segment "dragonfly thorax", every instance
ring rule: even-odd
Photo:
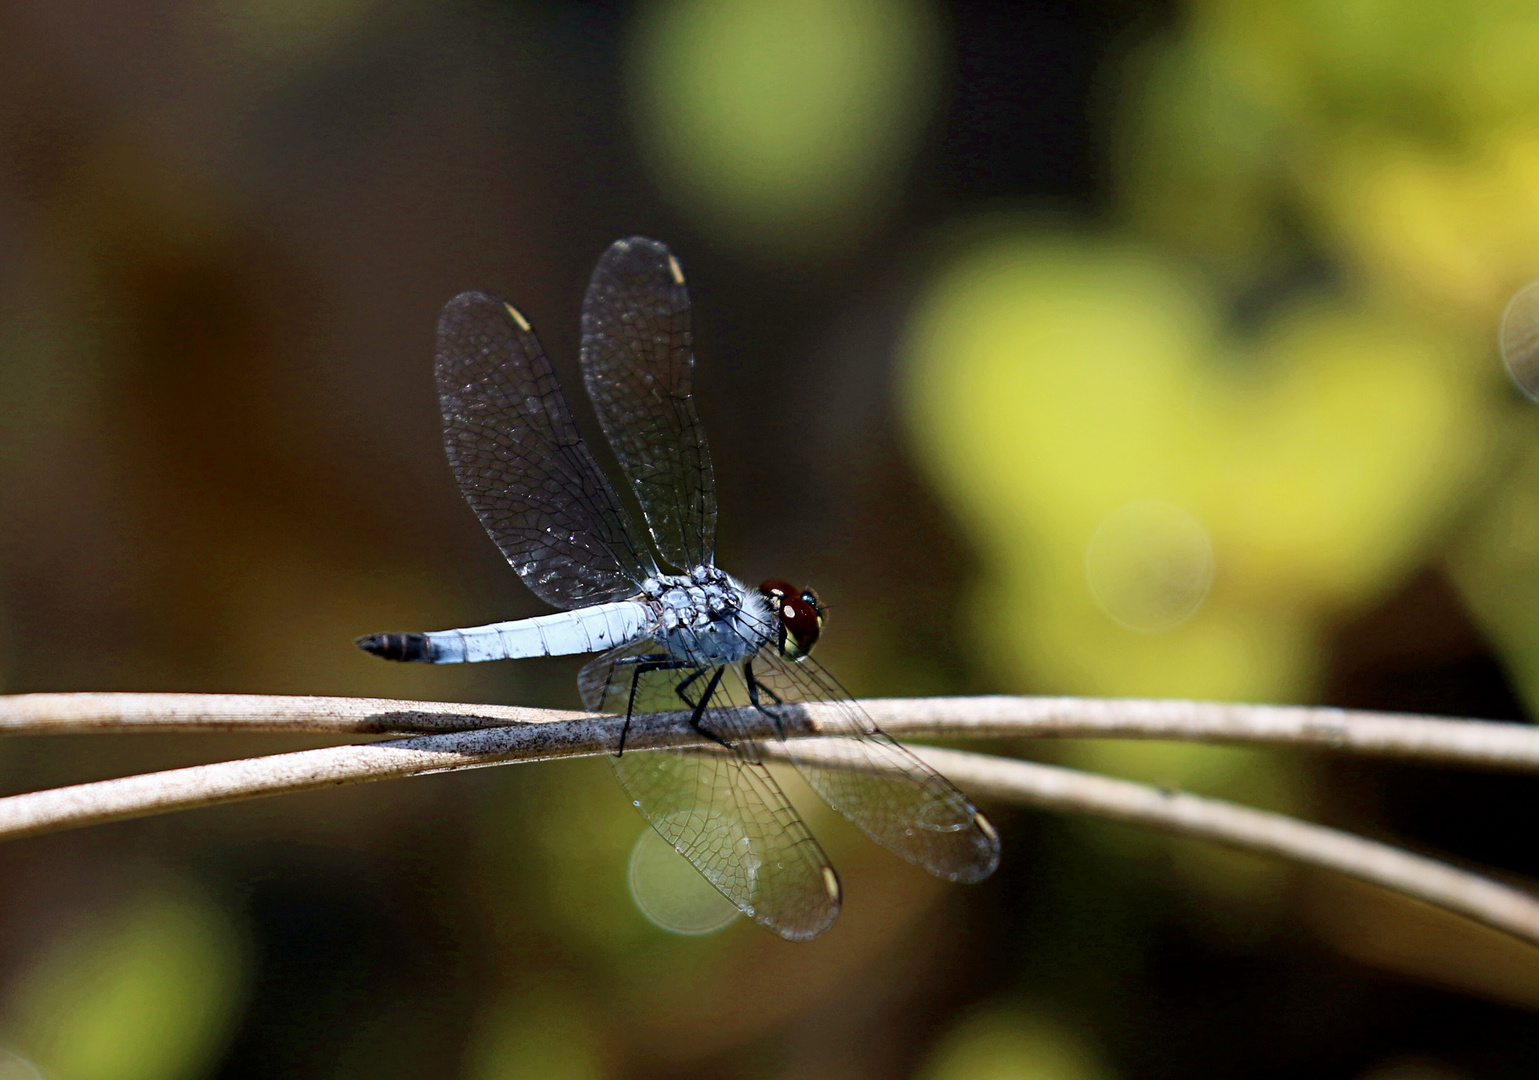
[[[658,619],[654,638],[674,656],[703,666],[741,663],[775,640],[776,622],[763,597],[716,567],[700,566],[686,576],[656,575],[643,582],[643,592]]]

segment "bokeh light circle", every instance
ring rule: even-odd
[[[1086,548],[1085,565],[1088,583],[1096,603],[1110,618],[1132,629],[1149,632],[1171,629],[1186,621],[1201,607],[1213,582],[1214,556],[1210,536],[1200,522],[1179,507],[1154,500],[1136,500],[1114,511],[1096,528]]]
[[[7,1049],[0,1047],[0,1080],[43,1080],[43,1074],[30,1061]]]
[[[1539,279],[1523,287],[1510,300],[1502,317],[1500,331],[1500,347],[1504,365],[1512,381],[1530,400],[1539,401]]]
[[[895,204],[897,187],[939,98],[942,47],[940,21],[929,0],[649,0],[638,7],[628,51],[630,93],[640,148],[663,192],[714,235],[745,250],[779,258],[795,258],[845,248],[873,229]]]
[[[634,902],[645,917],[660,928],[680,935],[704,935],[722,929],[737,918],[740,912],[651,826],[643,830],[632,851],[629,864],[628,881]]]

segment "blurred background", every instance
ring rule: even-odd
[[[1506,382],[1495,338],[1506,299],[1539,272],[1539,14],[1533,2],[1343,0],[650,0],[635,4],[381,0],[61,0],[0,6],[0,689],[356,694],[574,707],[577,659],[438,669],[383,665],[350,644],[362,632],[468,625],[540,612],[456,493],[440,447],[430,359],[437,308],[466,287],[507,295],[529,316],[574,389],[579,304],[593,260],[613,238],[640,233],[668,241],[691,275],[702,400],[721,492],[720,564],[750,582],[774,575],[815,585],[832,609],[820,655],[856,694],[1064,693],[1307,702],[1525,720],[1539,700],[1539,413]],[[1532,1076],[1539,1045],[1539,954],[1451,918],[1339,880],[1118,827],[998,810],[1006,862],[985,886],[945,887],[868,843],[811,798],[798,804],[844,874],[846,912],[822,940],[793,946],[741,921],[707,937],[666,934],[637,911],[626,870],[643,827],[598,759],[303,794],[0,845],[0,1077],[57,1080],[608,1077],[1468,1080]],[[1062,743],[1001,748],[1294,812],[1525,879],[1539,878],[1534,781],[1306,755],[1183,746]],[[68,737],[0,743],[3,793],[318,744],[295,736]]]

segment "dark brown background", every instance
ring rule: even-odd
[[[436,670],[386,668],[350,645],[364,631],[472,624],[538,612],[455,492],[440,451],[430,369],[432,325],[444,299],[472,286],[517,298],[568,380],[574,380],[578,304],[594,257],[617,235],[664,237],[687,264],[697,305],[701,399],[721,482],[720,563],[752,581],[772,574],[814,582],[833,605],[828,652],[857,693],[987,692],[993,688],[951,631],[972,556],[906,456],[888,397],[896,327],[929,234],[959,213],[1008,201],[1091,221],[1106,207],[1106,73],[1177,16],[1154,6],[1112,3],[951,3],[947,93],[883,234],[855,252],[786,269],[745,260],[672,210],[646,180],[623,113],[617,60],[629,12],[622,4],[387,4],[322,54],[277,61],[216,49],[174,5],[81,1],[0,8],[0,678],[7,692],[108,689],[392,695],[572,706],[572,661]],[[565,998],[594,1022],[614,1076],[910,1076],[965,1010],[992,1001],[1044,1003],[1125,1078],[1355,1077],[1410,1061],[1402,1076],[1529,1077],[1539,1046],[1539,965],[1532,954],[1402,904],[1344,896],[1342,884],[1293,877],[1269,915],[1186,889],[1162,856],[1086,842],[1083,827],[1035,813],[1000,813],[1006,862],[984,887],[943,891],[827,824],[851,901],[838,930],[813,946],[788,946],[744,925],[695,942],[643,927],[624,899],[623,860],[551,870],[595,843],[584,799],[625,810],[600,762],[498,770],[287,798],[12,843],[0,848],[0,977],[15,989],[38,956],[158,875],[197,882],[247,935],[244,993],[212,1077],[453,1077],[488,1003]],[[1450,586],[1429,566],[1380,608],[1339,628],[1324,699],[1337,704],[1514,718],[1522,711]],[[1536,873],[1533,781],[1342,761],[1318,764],[1325,819],[1516,873]],[[297,738],[191,737],[15,739],[0,747],[5,792],[314,744]]]

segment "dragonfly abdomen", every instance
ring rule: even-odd
[[[369,635],[356,640],[360,648],[389,660],[441,663],[473,662],[605,651],[645,636],[656,619],[652,606],[634,601],[617,601],[578,610],[482,626],[424,633],[390,633]]]

